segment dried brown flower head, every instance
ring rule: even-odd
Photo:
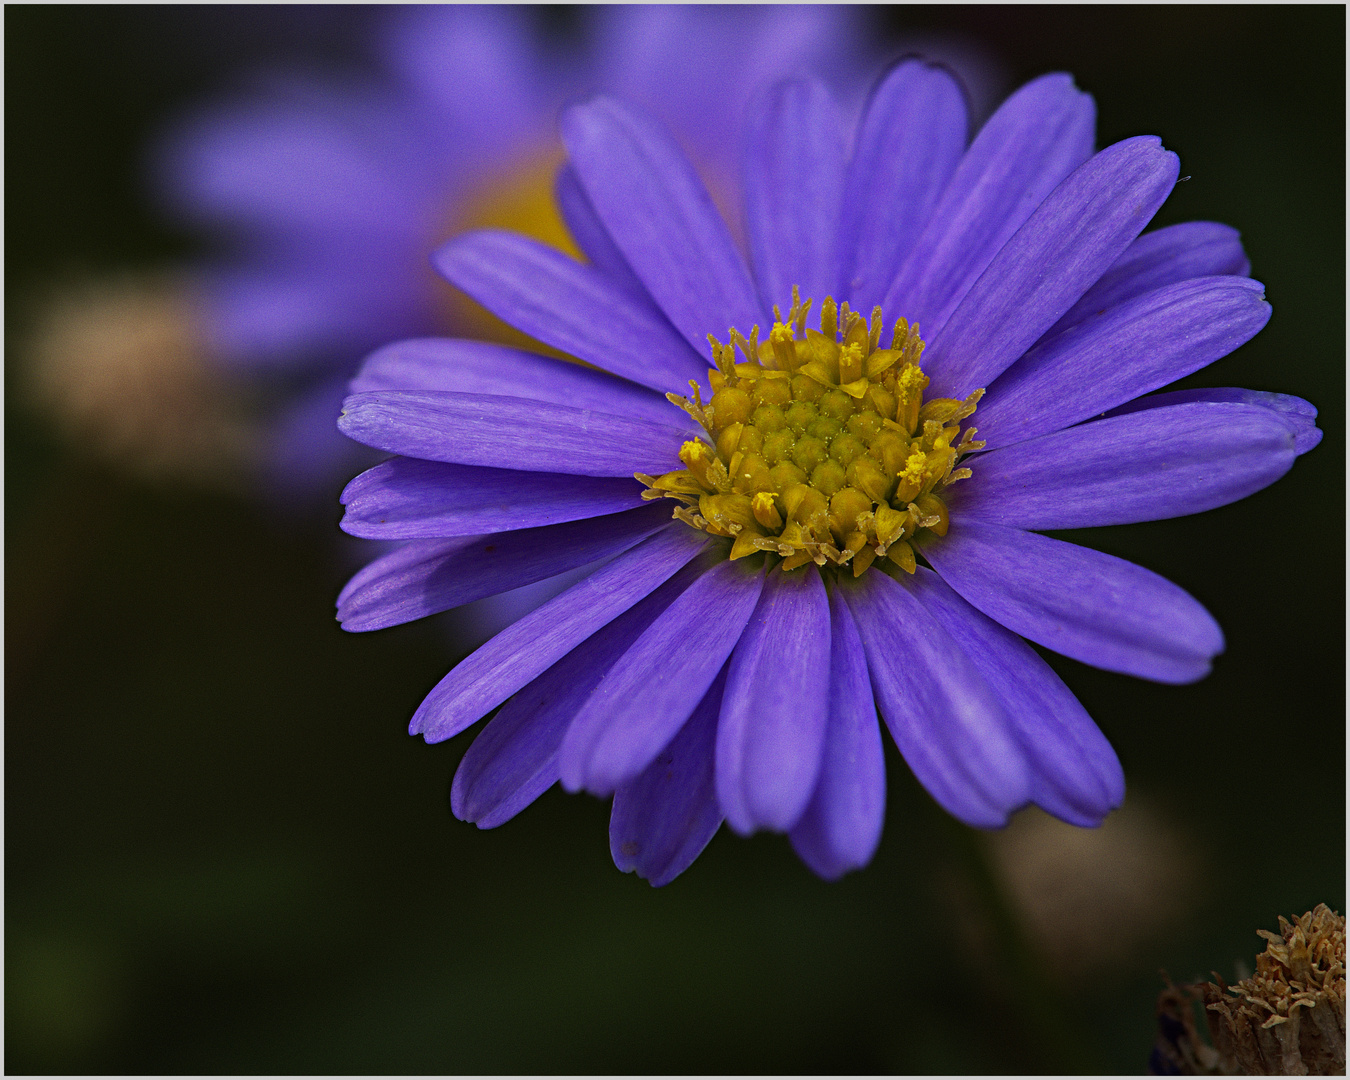
[[[1280,933],[1256,931],[1270,943],[1256,959],[1257,973],[1229,987],[1216,973],[1216,981],[1195,986],[1169,986],[1159,998],[1159,1037],[1150,1071],[1210,1075],[1339,1075],[1345,1073],[1345,918],[1321,904],[1291,922],[1280,916]],[[1213,1048],[1199,1040],[1190,1010],[1196,998],[1203,1000]]]
[[[1345,918],[1321,904],[1292,923],[1280,916],[1280,934],[1258,931],[1270,944],[1257,958],[1256,974],[1229,987],[1220,979],[1203,987],[1207,1009],[1219,1018],[1210,1024],[1216,1047],[1225,1058],[1232,1057],[1243,1074],[1328,1075],[1345,1073]]]

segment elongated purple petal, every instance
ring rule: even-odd
[[[452,633],[454,641],[463,649],[472,650],[599,569],[599,563],[592,562],[524,586],[486,597],[455,609],[455,614]]]
[[[544,96],[553,92],[546,82],[547,61],[530,11],[504,5],[426,5],[392,6],[377,44],[383,59],[398,75],[412,101],[423,103],[421,113],[438,142],[417,146],[421,156],[437,160],[447,157],[461,170],[486,158],[499,160],[539,137]]]
[[[815,298],[818,304],[834,290],[835,242],[844,183],[845,153],[842,116],[829,91],[817,80],[790,80],[772,89],[754,108],[747,140],[743,171],[747,230],[760,294],[766,309],[777,303],[786,312],[794,284],[801,288],[801,296]]]
[[[966,103],[955,78],[941,68],[912,58],[896,65],[873,90],[860,126],[855,151],[849,166],[839,230],[837,298],[850,300],[863,314],[882,301],[893,278],[930,219],[965,150],[968,123]]]
[[[706,355],[708,333],[723,335],[730,326],[745,329],[765,319],[744,262],[700,178],[669,134],[647,116],[612,98],[602,96],[563,111],[560,129],[573,166],[595,211],[630,266],[668,318],[700,355]]]
[[[580,9],[597,46],[593,67],[604,89],[663,117],[696,162],[716,175],[731,172],[747,112],[747,99],[759,88],[791,73],[826,72],[851,89],[872,65],[878,43],[867,31],[867,9],[838,5],[617,5],[593,5]]]
[[[962,513],[985,522],[1035,530],[1080,528],[1154,520],[1201,512],[1245,498],[1283,476],[1295,462],[1298,427],[1279,413],[1259,405],[1201,402],[1157,408],[1092,422],[978,456],[978,475],[954,490],[953,503]]]
[[[317,503],[319,493],[329,491],[334,478],[369,465],[379,457],[343,436],[334,423],[346,394],[346,378],[340,377],[321,381],[290,398],[273,418],[265,442],[265,473],[271,496],[280,499],[310,500]]]
[[[317,265],[313,249],[261,264],[215,269],[203,275],[205,324],[199,329],[207,334],[212,355],[225,364],[245,372],[296,371],[322,364],[326,355],[340,353],[345,356],[372,348],[392,338],[414,333],[425,326],[428,288],[407,265],[406,250],[401,246],[396,253],[364,251],[317,257],[326,265]],[[334,269],[331,263],[341,263],[341,271]]]
[[[1250,268],[1237,230],[1221,223],[1194,221],[1169,226],[1137,237],[1122,255],[1084,295],[1046,334],[1048,338],[1094,315],[1099,315],[1124,302],[1162,287],[1194,278],[1221,275],[1247,276]]]
[[[722,818],[714,783],[714,748],[718,714],[727,672],[725,666],[683,727],[640,775],[615,790],[610,825],[610,848],[616,866],[623,872],[635,871],[655,888],[669,883],[695,860],[719,828]]]
[[[456,816],[486,829],[501,825],[530,804],[558,780],[557,752],[565,732],[581,705],[627,648],[703,569],[696,558],[639,602],[591,635],[508,700],[467,750],[452,784],[451,807]]]
[[[1065,428],[1185,376],[1226,355],[1255,335],[1268,321],[1271,310],[1260,283],[1231,275],[1182,281],[1129,301],[1100,317],[1091,318],[1032,350],[991,385],[976,414],[980,436],[991,449]]]
[[[424,586],[444,566],[487,537],[469,537],[411,541],[368,564],[352,577],[340,593],[337,602],[337,618],[345,631],[360,632],[381,629],[417,619],[455,605],[436,606],[436,601],[427,597]]]
[[[723,561],[702,575],[638,639],[580,711],[565,738],[559,755],[563,787],[603,795],[640,774],[687,720],[732,651],[755,606],[762,587],[763,571],[752,560]]]
[[[350,393],[381,391],[444,391],[514,397],[647,419],[657,423],[672,423],[673,407],[664,396],[631,382],[575,364],[487,342],[440,338],[422,338],[398,342],[381,348],[368,357],[350,385]]]
[[[426,163],[406,145],[407,136],[391,137],[409,119],[388,98],[291,77],[244,103],[203,109],[172,133],[161,151],[164,196],[191,220],[219,228],[242,229],[286,241],[299,236],[310,244],[339,237],[362,239],[357,250],[413,235],[420,196],[425,195]]]
[[[340,498],[347,509],[340,526],[351,535],[374,539],[410,539],[485,534],[546,525],[614,513],[641,505],[642,485],[634,480],[615,477],[597,478],[466,466],[408,458],[394,458],[366,471],[350,482]]]
[[[1048,812],[1078,826],[1097,826],[1109,811],[1119,806],[1124,796],[1124,775],[1114,750],[1078,701],[1048,665],[1022,640],[973,608],[932,572],[920,566],[914,575],[901,582],[936,616],[978,668],[1013,721],[1017,735],[1032,771],[1032,801]]]
[[[831,642],[829,712],[820,775],[810,802],[790,835],[793,848],[814,872],[831,881],[870,862],[880,840],[885,808],[885,766],[877,712],[872,694],[863,644],[850,611],[836,589],[830,596]]]
[[[915,776],[941,806],[965,823],[986,828],[1003,827],[1011,813],[1031,798],[1031,783],[1023,752],[1014,735],[1012,723],[994,693],[952,637],[921,602],[883,572],[871,572],[857,579],[841,579],[839,587],[854,617],[866,653],[873,691],[883,719]]]
[[[905,261],[893,263],[882,281],[886,314],[904,316],[919,323],[927,340],[933,342],[960,302],[1002,248],[1060,182],[1092,156],[1096,110],[1092,98],[1075,87],[1070,75],[1047,74],[1023,86],[1003,103],[976,136]]]
[[[954,311],[925,354],[925,369],[932,380],[928,391],[932,396],[963,397],[979,387],[986,387],[1048,329],[1097,281],[1145,226],[1173,188],[1178,170],[1177,155],[1164,150],[1156,136],[1139,136],[1111,145],[1075,170],[1040,205],[997,254]]]
[[[1310,403],[1296,396],[1237,388],[1204,388],[1161,393],[1139,398],[1108,412],[1106,416],[1119,416],[1144,410],[1194,402],[1235,403],[1262,407],[1277,413],[1296,428],[1295,450],[1298,455],[1306,453],[1321,442],[1324,433],[1316,426],[1317,409]]]
[[[819,776],[829,707],[830,673],[830,605],[818,571],[813,564],[801,571],[785,573],[778,567],[768,574],[757,605],[732,655],[716,740],[717,795],[729,825],[744,836],[761,827],[785,832],[795,825],[810,799]]]
[[[459,664],[431,691],[411,720],[410,734],[423,734],[429,743],[444,740],[464,729],[534,679],[602,627],[642,600],[694,559],[707,543],[707,538],[684,526],[671,525],[606,565],[502,631]]]
[[[668,512],[654,505],[601,517],[491,535],[443,540],[416,540],[368,565],[354,576],[338,597],[338,619],[347,631],[375,630],[406,622],[537,581],[624,551],[669,523]]]
[[[603,477],[630,476],[637,472],[663,473],[676,461],[681,442],[695,436],[688,424],[681,425],[673,408],[674,422],[668,427],[643,419],[511,397],[447,392],[371,392],[347,397],[337,426],[350,438],[386,452],[435,461],[499,468]]]
[[[667,393],[683,391],[689,379],[705,375],[708,364],[657,311],[614,282],[600,269],[580,263],[533,240],[513,233],[489,230],[462,234],[436,251],[432,260],[443,276],[496,315],[540,341],[616,375]]]
[[[1055,651],[1094,666],[1164,683],[1189,683],[1207,675],[1212,658],[1224,649],[1223,634],[1211,615],[1184,590],[1149,570],[1106,554],[1022,530],[988,524],[954,512],[947,537],[924,542],[923,553],[933,567],[953,589],[976,608],[1010,630]]]
[[[558,206],[569,231],[577,245],[594,267],[606,275],[612,283],[629,291],[636,300],[644,304],[654,306],[653,302],[596,214],[571,165],[564,164],[558,173],[555,183],[555,195]]]
[[[507,712],[508,704],[486,725],[465,754],[455,774],[451,788],[451,808],[457,818],[477,824],[480,829],[495,828],[514,817],[548,790],[558,779],[556,752],[570,717],[555,709],[517,709]]]

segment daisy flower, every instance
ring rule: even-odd
[[[945,69],[912,59],[888,71],[851,134],[830,91],[814,78],[781,82],[752,108],[742,160],[748,264],[678,141],[644,110],[607,96],[564,110],[558,204],[585,263],[507,231],[476,231],[450,241],[434,257],[443,275],[498,316],[581,365],[482,342],[418,338],[376,351],[354,381],[338,426],[353,439],[396,456],[354,479],[343,495],[348,533],[403,544],[356,575],[338,599],[347,630],[374,630],[585,566],[578,583],[494,637],[447,674],[416,711],[410,729],[437,743],[497,710],[464,756],[451,790],[454,813],[485,828],[507,821],[553,784],[614,798],[609,839],[616,864],[661,885],[685,870],[719,828],[785,831],[805,863],[827,879],[868,863],[880,839],[885,797],[881,723],[921,784],[954,817],[990,829],[1029,803],[1075,825],[1095,825],[1123,799],[1123,773],[1108,741],[1029,642],[1102,668],[1170,684],[1201,679],[1224,644],[1220,628],[1194,597],[1146,569],[1040,532],[1159,519],[1220,507],[1272,483],[1320,439],[1313,407],[1295,397],[1230,389],[1151,393],[1225,356],[1260,331],[1271,313],[1232,228],[1198,221],[1140,234],[1177,182],[1178,160],[1153,137],[1130,138],[1094,153],[1094,102],[1061,73],[1023,85],[970,140],[963,94]]]

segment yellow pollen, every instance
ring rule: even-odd
[[[819,332],[804,325],[812,300],[802,301],[796,287],[786,318],[778,308],[766,342],[754,326],[748,339],[733,327],[726,344],[709,335],[715,368],[708,373],[713,397],[705,404],[695,382],[693,399],[667,395],[703,427],[708,438],[685,442],[677,455],[685,468],[656,477],[638,476],[648,489],[643,497],[679,500],[674,516],[693,527],[733,539],[732,560],[762,551],[782,557],[785,571],[809,564],[845,566],[858,576],[883,556],[910,574],[916,569],[913,539],[919,533],[946,534],[949,517],[943,491],[972,472],[956,466],[963,456],[984,446],[963,422],[974,413],[983,389],[962,400],[923,397],[929,380],[919,367],[924,345],[917,326],[898,318],[888,348],[881,348],[884,321],[879,307],[868,320],[828,297],[821,308]]]

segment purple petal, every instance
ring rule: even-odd
[[[755,606],[762,587],[763,572],[754,559],[721,562],[702,575],[636,641],[582,708],[564,739],[560,755],[561,781],[570,792],[584,788],[602,796],[641,773],[690,716],[732,651]]]
[[[654,303],[611,238],[593,208],[573,169],[565,163],[558,173],[555,183],[555,197],[562,216],[573,239],[592,265],[608,277],[612,283],[629,291],[634,299],[650,306]]]
[[[456,557],[471,548],[475,541],[485,541],[487,537],[460,537],[452,539],[412,541],[371,562],[354,575],[340,593],[337,604],[337,618],[345,631],[356,632],[376,630],[414,620],[455,606],[453,599],[442,605],[436,597],[428,597],[425,586],[445,565],[452,565]]]
[[[583,264],[534,240],[508,232],[485,230],[461,235],[435,251],[433,263],[448,280],[499,317],[542,342],[614,374],[663,392],[683,391],[689,379],[704,376],[709,365],[681,337],[665,318],[595,267]]]
[[[1012,811],[1029,802],[1031,789],[1024,754],[1016,740],[1012,724],[992,690],[955,641],[922,603],[885,573],[873,572],[856,579],[841,578],[839,587],[855,619],[865,649],[873,691],[881,713],[899,749],[920,783],[947,811],[968,824],[988,828],[1003,827]]]
[[[839,230],[840,267],[836,287],[864,315],[884,299],[888,286],[932,215],[965,150],[968,123],[966,103],[956,80],[944,69],[917,59],[898,63],[874,89],[858,130],[857,145],[849,166]]]
[[[382,391],[441,391],[514,397],[647,419],[657,423],[671,423],[675,407],[662,395],[628,381],[583,366],[487,342],[442,338],[419,338],[389,344],[370,355],[351,382],[350,393]]]
[[[1079,167],[1047,197],[1003,247],[960,302],[925,354],[925,369],[931,377],[930,395],[962,398],[979,387],[986,387],[1066,312],[1115,261],[1153,216],[1175,184],[1178,165],[1176,154],[1163,150],[1157,137],[1141,136],[1113,144]]]
[[[162,146],[163,191],[181,212],[200,223],[287,237],[332,237],[335,228],[366,241],[415,237],[429,175],[425,165],[406,146],[409,117],[390,101],[364,91],[288,78],[274,81],[246,103],[204,109],[174,131]]]
[[[563,111],[560,130],[572,164],[599,218],[650,295],[700,355],[707,346],[707,334],[724,335],[729,327],[747,328],[764,321],[758,298],[742,259],[700,178],[669,134],[648,117],[612,98],[600,97]]]
[[[613,513],[641,505],[642,485],[633,479],[588,477],[484,468],[396,457],[361,474],[346,487],[340,501],[348,508],[340,526],[351,535],[372,539],[410,539],[485,534],[547,525]]]
[[[697,558],[622,614],[587,638],[508,700],[469,747],[455,776],[451,793],[451,808],[459,819],[476,822],[483,829],[500,826],[535,800],[558,780],[557,752],[566,730],[581,705],[631,644],[703,569]]]
[[[657,888],[670,882],[698,857],[723,821],[714,785],[714,745],[726,671],[725,666],[681,730],[637,778],[615,789],[610,826],[610,848],[616,866],[623,872],[635,871]]]
[[[331,353],[340,354],[342,363],[392,337],[425,331],[430,290],[409,270],[407,252],[401,250],[382,260],[377,253],[363,252],[358,266],[351,265],[358,255],[344,251],[343,256],[322,261],[341,265],[316,265],[309,251],[304,258],[213,271],[203,275],[208,346],[224,363],[246,370],[302,370],[333,363]]]
[[[289,398],[270,421],[261,456],[266,473],[267,496],[289,512],[305,503],[330,509],[339,477],[348,476],[378,460],[380,455],[345,438],[334,423],[346,394],[346,378],[340,377],[315,384]]]
[[[767,84],[793,73],[824,73],[852,85],[870,64],[874,52],[867,32],[865,9],[839,5],[615,5],[581,7],[598,43],[593,71],[601,74],[601,88],[645,108],[664,120],[698,163],[719,173],[732,171],[731,151],[739,145],[748,97]]]
[[[1091,665],[1164,683],[1189,683],[1207,675],[1212,658],[1224,649],[1223,633],[1208,612],[1184,590],[1149,570],[1106,554],[1033,533],[984,523],[953,511],[949,535],[923,543],[923,555],[949,585],[976,608],[1010,630],[1048,648]]]
[[[410,734],[422,733],[428,742],[442,741],[463,730],[553,665],[582,642],[658,588],[694,559],[707,543],[707,537],[683,525],[666,528],[510,626],[462,661],[428,695],[411,720]]]
[[[978,133],[905,262],[895,262],[881,282],[885,295],[883,306],[889,316],[903,315],[920,325],[931,342],[995,256],[1060,182],[1092,155],[1096,109],[1090,96],[1076,89],[1070,76],[1056,73],[1033,80],[1009,97]]]
[[[864,649],[850,611],[836,589],[830,596],[831,643],[829,711],[820,776],[809,804],[789,836],[796,852],[821,877],[831,881],[870,862],[880,840],[885,808],[885,766],[877,712],[870,685]]]
[[[454,608],[453,625],[447,629],[457,652],[468,653],[479,647],[500,632],[598,570],[598,563],[585,564],[559,574]]]
[[[990,386],[986,403],[980,404],[976,426],[989,449],[1060,430],[1194,372],[1233,351],[1256,334],[1269,319],[1271,310],[1259,282],[1231,276],[1187,280],[1136,298],[1038,345]]]
[[[543,708],[531,699],[535,709],[511,708],[514,698],[482,730],[464,755],[451,786],[451,809],[457,818],[477,824],[480,829],[495,828],[514,817],[548,790],[558,779],[556,752],[571,715],[554,708]]]
[[[520,149],[521,144],[544,134],[546,60],[538,46],[536,29],[527,9],[492,5],[427,5],[385,8],[393,14],[381,50],[389,66],[400,75],[410,97],[425,104],[428,123],[437,123],[442,144],[421,147],[422,154],[448,154],[460,169],[489,157],[499,160]]]
[[[440,540],[415,540],[368,565],[354,576],[338,597],[338,618],[346,631],[371,631],[407,622],[533,582],[626,550],[669,522],[668,510],[654,505],[607,516],[491,535]]]
[[[1295,450],[1298,455],[1306,453],[1321,442],[1324,433],[1315,424],[1318,411],[1312,404],[1296,396],[1237,388],[1205,388],[1169,392],[1138,398],[1107,413],[1107,417],[1123,415],[1143,410],[1193,402],[1224,402],[1259,406],[1277,413],[1295,427]]]
[[[1276,411],[1258,405],[1200,402],[1157,408],[1093,422],[980,455],[972,464],[976,475],[953,490],[952,506],[983,522],[1036,530],[1080,528],[1147,521],[1198,513],[1242,499],[1281,478],[1294,463],[1298,428]]]
[[[766,308],[776,303],[786,312],[794,284],[800,287],[802,297],[814,297],[818,304],[834,289],[831,270],[836,260],[834,243],[843,189],[845,152],[842,117],[829,91],[817,80],[791,80],[774,88],[753,111],[746,147],[743,172],[747,230],[761,296]]]
[[[717,731],[716,750],[717,791],[722,810],[731,828],[744,835],[762,827],[785,832],[796,824],[811,797],[819,775],[827,721],[830,684],[830,605],[818,571],[812,563],[801,572],[787,572],[776,567],[767,577],[757,606],[733,652]]]
[[[1221,275],[1247,276],[1250,269],[1237,230],[1219,223],[1195,221],[1169,226],[1137,237],[1123,254],[1045,336],[1049,338],[1093,315],[1098,315],[1129,300],[1165,286],[1194,278]]]
[[[635,472],[665,473],[676,461],[681,442],[694,436],[687,423],[681,426],[673,409],[674,422],[668,428],[648,420],[518,398],[448,392],[382,392],[354,394],[345,399],[338,426],[350,438],[388,453],[467,465],[592,476],[632,476]]]
[[[1048,812],[1078,826],[1097,826],[1124,798],[1124,774],[1112,747],[1071,692],[1047,665],[1026,643],[970,606],[932,572],[920,566],[915,575],[902,582],[938,618],[982,674],[1015,724],[1016,733],[1032,771],[1032,800]]]

